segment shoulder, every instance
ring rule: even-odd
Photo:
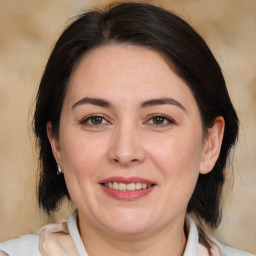
[[[255,255],[245,252],[243,252],[239,250],[225,246],[222,245],[223,250],[226,254],[228,256],[253,256]]]
[[[221,253],[221,255],[228,256],[255,256],[255,255],[245,252],[229,247],[222,244],[220,242],[213,238],[212,241],[214,243]]]
[[[5,242],[0,244],[0,256],[27,256],[29,255],[38,256],[42,255],[39,252],[38,248],[39,242],[39,235],[27,235],[23,236],[19,237],[21,238],[9,240]]]
[[[189,232],[188,239],[188,245],[189,243],[191,244],[186,247],[190,246],[188,250],[190,252],[192,252],[195,247],[190,245],[197,244],[197,254],[195,253],[192,255],[204,256],[209,255],[208,250],[205,246],[200,243],[199,239],[198,230],[196,225],[192,218],[187,215],[186,218],[188,220],[189,224],[188,228]],[[210,243],[212,247],[211,250],[213,256],[256,256],[256,253],[255,255],[232,248],[229,247],[222,244],[217,240],[213,237],[208,237]],[[189,256],[191,255],[191,253],[186,254],[186,251],[184,255]]]

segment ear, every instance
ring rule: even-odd
[[[50,122],[47,122],[46,127],[47,132],[47,136],[51,145],[52,151],[54,156],[57,163],[57,164],[61,166],[61,158],[60,145],[59,140],[54,134],[52,126],[52,122],[48,121]]]
[[[200,165],[200,172],[201,174],[205,174],[211,171],[213,168],[219,156],[220,151],[222,143],[224,133],[225,123],[224,119],[222,116],[218,116],[215,120],[213,126],[209,129],[208,130],[207,138],[205,139],[203,153]]]

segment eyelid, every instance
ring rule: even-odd
[[[111,123],[110,118],[105,115],[105,114],[96,113],[94,114],[90,114],[84,117],[83,117],[79,123],[82,124],[86,124],[86,122],[89,120],[91,119],[89,118],[96,117],[100,117],[104,119],[107,123]],[[101,124],[97,125],[89,124],[87,123],[87,125],[94,126],[98,126],[105,125],[107,124]]]
[[[83,125],[83,124],[86,125],[86,124],[89,126],[101,126],[105,125],[110,124],[112,123],[111,118],[110,118],[104,114],[100,113],[96,113],[94,114],[90,114],[83,117],[79,123]],[[149,122],[152,118],[157,117],[164,118],[169,123],[165,124],[151,124],[149,125],[156,126],[167,126],[176,123],[174,119],[164,114],[156,113],[154,114],[152,114],[146,117],[146,121],[142,123],[144,124],[149,123]],[[100,117],[104,119],[107,123],[106,123],[95,125],[97,124],[91,124],[87,123],[89,119],[94,117]]]
[[[174,124],[176,123],[174,119],[164,114],[156,113],[158,114],[152,114],[147,117],[146,122],[147,124],[152,118],[156,117],[160,117],[163,118],[168,121],[168,124],[158,124],[160,125],[155,124],[151,124],[151,125],[158,126],[165,126],[169,125]]]

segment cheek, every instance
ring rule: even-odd
[[[89,137],[80,134],[75,136],[72,135],[64,137],[66,138],[61,145],[61,151],[63,167],[66,169],[65,172],[71,173],[78,176],[87,176],[91,175],[100,164],[105,153],[104,141],[95,139],[93,136]]]
[[[176,138],[169,138],[164,140],[160,144],[158,140],[158,146],[151,146],[151,157],[159,168],[165,170],[166,174],[175,174],[180,175],[187,174],[194,170],[194,171],[198,171],[197,167],[198,168],[200,164],[201,158],[201,144],[196,140],[188,139],[182,138],[184,139]]]
[[[66,184],[70,195],[72,200],[76,206],[81,209],[86,205],[90,205],[95,195],[90,197],[85,195],[94,195],[94,190],[95,182],[98,182],[98,177],[104,169],[103,163],[103,159],[105,155],[105,143],[101,140],[97,140],[93,137],[84,136],[84,134],[75,135],[70,133],[63,136],[64,140],[62,141],[61,146],[61,150],[63,170]],[[87,212],[86,208],[83,210]]]
[[[178,137],[173,138],[169,138],[164,141],[157,147],[152,148],[151,155],[154,163],[161,172],[164,178],[162,182],[166,185],[166,195],[170,196],[170,200],[172,200],[172,205],[174,204],[173,199],[178,205],[181,202],[188,202],[192,194],[198,178],[199,173],[199,169],[201,157],[201,146],[200,139],[197,140],[192,137],[184,138]]]

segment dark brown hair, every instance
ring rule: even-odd
[[[238,131],[238,118],[230,100],[221,70],[213,55],[203,39],[184,21],[172,13],[152,5],[139,3],[123,3],[121,4],[113,5],[103,10],[96,10],[83,13],[66,28],[55,45],[47,63],[38,91],[34,116],[34,130],[40,151],[41,174],[38,189],[38,198],[39,204],[48,214],[56,209],[64,196],[69,197],[63,175],[56,175],[56,163],[46,134],[46,123],[51,120],[54,131],[57,137],[62,106],[72,72],[85,53],[97,47],[114,42],[118,44],[128,44],[150,48],[164,55],[171,68],[188,86],[196,99],[201,115],[203,129],[207,134],[207,128],[211,127],[217,116],[223,116],[225,120],[225,130],[220,155],[212,171],[204,175],[200,175],[193,194],[188,205],[187,212],[195,215],[199,221],[203,222],[213,229],[219,225],[221,218],[221,209],[220,205],[223,186],[225,179],[225,168],[230,151],[237,139]]]

